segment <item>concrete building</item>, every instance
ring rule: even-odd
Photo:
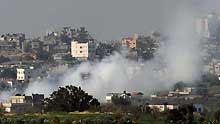
[[[71,42],[71,56],[77,59],[87,60],[89,52],[88,54],[88,47],[89,49],[88,42],[86,43],[80,43],[76,41],[72,41],[74,42]]]
[[[26,79],[25,70],[26,69],[21,68],[17,68],[17,80],[20,81],[24,81]]]
[[[195,24],[196,28],[196,33],[197,33],[202,36],[209,38],[216,39],[220,36],[217,35],[220,35],[218,29],[220,25],[220,18],[217,14],[213,13],[211,13],[206,16],[201,18],[197,18],[195,23],[197,24]]]
[[[11,34],[7,33],[9,34],[5,34],[1,35],[0,41],[6,41],[10,43],[13,43],[14,44],[14,48],[19,49],[23,48],[22,47],[22,45],[21,45],[23,41],[24,43],[25,38],[25,34],[21,33],[17,33]]]
[[[208,24],[209,22],[208,17],[203,17],[205,18],[197,18],[196,21],[196,33],[202,36],[209,38],[210,36],[209,25]]]
[[[159,103],[155,104],[151,104],[147,106],[150,107],[152,109],[157,109],[161,112],[165,111],[166,110],[171,110],[179,108],[178,107],[178,105],[172,104],[166,104],[168,105],[164,104]]]
[[[169,99],[153,99],[149,100],[146,104],[146,106],[152,109],[157,109],[161,112],[168,110],[178,109],[180,106],[185,105],[191,105],[195,108],[195,112],[199,113],[203,113],[204,111],[203,101],[201,100],[187,100],[179,98],[173,98]]]
[[[208,69],[210,73],[216,75],[216,76],[220,76],[220,60],[215,59],[211,59],[213,60],[208,64]]]
[[[112,98],[115,97],[119,97],[125,99],[131,99],[131,94],[130,93],[126,93],[125,91],[122,93],[107,93],[106,96],[106,102],[108,103],[112,103]]]
[[[10,101],[5,103],[3,103],[3,105],[5,112],[14,113],[20,113],[37,112],[41,112],[41,111],[43,108],[44,95],[40,94],[32,94],[32,96],[19,95],[19,94],[15,96],[11,96]]]
[[[136,33],[133,37],[129,37],[125,38],[122,39],[122,47],[126,47],[127,46],[132,49],[135,48],[136,48],[136,44],[138,36]]]

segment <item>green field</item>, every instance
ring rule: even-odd
[[[45,114],[30,114],[12,115],[4,115],[0,117],[2,119],[6,118],[12,122],[17,119],[25,121],[29,121],[34,119],[34,120],[38,121],[38,120],[43,118],[51,123],[54,118],[59,118],[60,124],[65,124],[64,121],[64,120],[69,119],[73,120],[71,121],[79,122],[79,120],[91,120],[91,121],[95,120],[99,120],[99,121],[103,119],[104,120],[115,120],[110,123],[99,123],[102,124],[142,124],[165,124],[164,122],[164,118],[162,117],[153,117],[150,115],[143,114],[138,116],[138,118],[134,115],[120,114],[102,113],[49,113]],[[117,122],[122,120],[124,119],[125,121],[123,122],[129,122],[129,120],[133,122],[134,123],[114,123],[117,119]],[[15,123],[18,124],[27,124],[25,123]],[[16,124],[14,123],[8,123],[11,124]],[[84,124],[89,124],[87,123],[81,123]],[[0,124],[4,124],[2,123],[0,123]],[[34,123],[37,124],[39,123]],[[45,124],[44,122],[43,124]],[[81,124],[80,122],[79,124]],[[93,122],[92,124],[94,124]]]

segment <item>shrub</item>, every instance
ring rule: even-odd
[[[86,118],[82,120],[82,123],[85,124],[93,124],[92,120],[90,118]]]
[[[15,118],[12,122],[12,124],[24,124],[24,121],[22,119],[18,118],[16,120]]]
[[[45,118],[39,118],[36,122],[36,124],[44,124],[44,122]]]
[[[53,117],[51,121],[51,123],[56,124],[60,124],[60,119],[57,117]]]
[[[5,118],[2,120],[2,124],[12,124],[12,120],[10,119]]]
[[[123,116],[120,120],[120,124],[132,124],[132,119],[128,116],[127,115]]]
[[[37,120],[35,119],[31,119],[30,122],[30,124],[37,124]]]
[[[31,124],[30,121],[30,119],[26,119],[25,121],[24,119],[24,124]]]
[[[72,124],[72,119],[68,118],[64,119],[64,124]]]
[[[105,116],[99,116],[94,120],[94,124],[114,124],[116,122],[114,118],[112,116],[108,115],[103,115]]]
[[[50,124],[50,121],[46,119],[45,118],[43,124]]]
[[[220,110],[217,110],[214,114],[214,120],[218,122],[220,121]]]

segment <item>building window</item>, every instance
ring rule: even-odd
[[[79,52],[82,53],[82,51]]]

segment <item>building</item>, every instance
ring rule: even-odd
[[[131,94],[126,92],[125,90],[123,93],[107,93],[106,96],[106,102],[108,103],[112,103],[112,98],[115,97],[119,97],[125,99],[131,99]]]
[[[16,77],[17,81],[23,81],[21,82],[25,81],[28,81],[30,77],[30,69],[28,68],[19,68],[15,69],[17,70],[17,79]]]
[[[66,53],[56,53],[52,55],[54,61],[58,62],[62,62],[62,60],[64,60],[66,56],[70,55]]]
[[[138,36],[136,33],[133,37],[129,37],[125,38],[122,39],[122,47],[128,47],[132,49],[136,48],[137,45],[136,44]]]
[[[17,79],[18,81],[22,81],[26,80],[25,69],[21,68],[17,68]]]
[[[219,33],[218,29],[220,25],[220,18],[217,14],[213,13],[211,13],[206,16],[201,18],[197,18],[195,23],[197,24],[195,24],[196,28],[196,33],[198,33],[199,35],[209,38],[216,39],[220,36],[218,36],[220,32]]]
[[[64,43],[60,41],[57,45],[54,46],[53,51],[56,53],[68,53],[70,48],[68,44],[66,43]]]
[[[83,60],[87,60],[89,52],[88,54],[88,47],[89,49],[88,42],[86,43],[80,43],[76,41],[72,41],[74,42],[71,42],[71,56],[77,59]]]
[[[33,105],[32,103],[35,112],[41,112],[43,110],[44,96],[43,94],[32,94]]]
[[[43,44],[43,42],[38,39],[35,39],[31,41],[31,49],[38,50],[41,48],[42,48]]]
[[[203,113],[204,111],[203,101],[201,99],[199,100],[200,99],[194,100],[189,100],[178,98],[171,98],[169,99],[153,99],[149,100],[146,104],[146,106],[152,109],[157,109],[161,112],[168,110],[178,109],[180,106],[185,105],[191,105],[195,108],[195,112],[199,113]]]
[[[157,109],[161,112],[165,111],[166,110],[171,110],[179,108],[178,107],[178,105],[173,104],[169,104],[165,105],[167,104],[163,104],[159,103],[161,104],[157,103],[159,104],[151,104],[147,106],[150,107],[152,109]]]
[[[212,60],[208,65],[208,69],[210,73],[216,75],[216,76],[220,76],[220,60],[216,59],[212,59]]]
[[[7,33],[9,34],[5,34],[1,35],[0,40],[1,41],[6,41],[10,43],[13,43],[14,47],[14,48],[19,49],[23,48],[22,47],[22,42],[24,42],[25,38],[25,34],[21,33],[17,33],[11,34]]]
[[[3,103],[4,110],[7,112],[12,113],[20,113],[37,112],[41,112],[41,111],[43,108],[44,95],[42,94],[32,94],[32,96],[27,96],[18,94],[14,96],[11,96],[10,101],[5,103]]]

